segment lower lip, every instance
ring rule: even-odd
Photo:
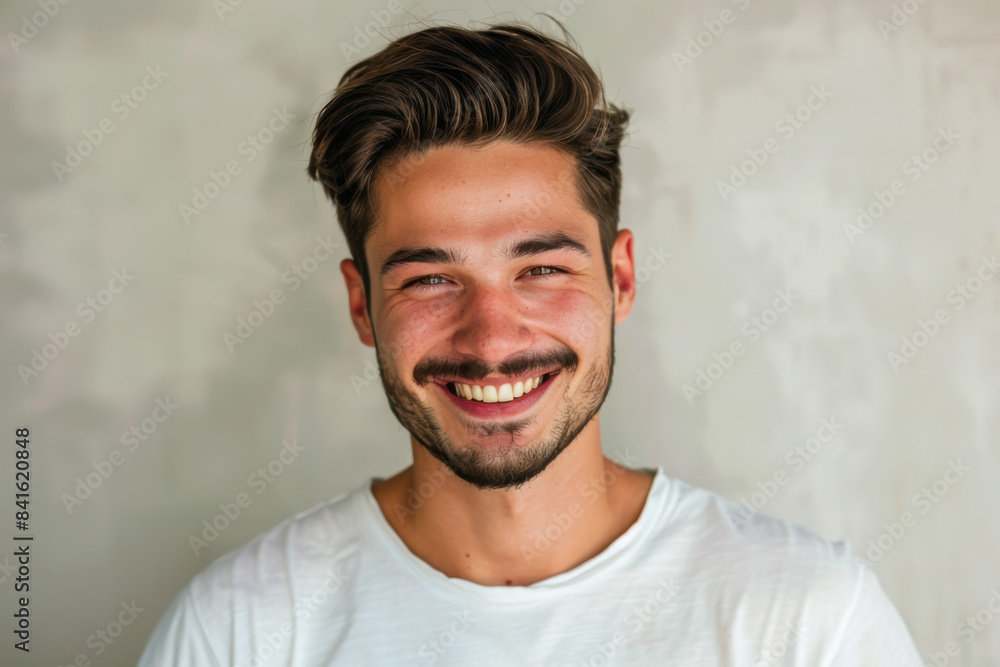
[[[485,419],[495,419],[515,416],[526,411],[539,401],[550,385],[560,373],[556,372],[552,374],[529,393],[511,401],[487,403],[458,397],[450,392],[445,384],[435,383],[441,390],[457,407],[470,416]]]

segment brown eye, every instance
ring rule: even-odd
[[[408,289],[412,287],[417,289],[433,287],[434,286],[446,282],[440,275],[432,274],[433,275],[422,276],[412,280],[403,285],[402,289]],[[435,278],[442,282],[425,282],[434,280]]]
[[[561,270],[554,267],[548,266],[537,266],[539,267],[534,267],[527,272],[530,273],[537,270],[544,269],[548,271],[548,273],[534,274],[538,276],[545,275],[550,275],[554,273],[560,272]]]

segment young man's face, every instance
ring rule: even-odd
[[[371,320],[366,316],[363,287],[352,261],[340,265],[348,285],[354,322],[364,343],[376,346],[381,376],[393,412],[417,441],[463,479],[481,488],[500,488],[520,484],[540,473],[591,421],[605,399],[612,375],[614,324],[627,316],[635,293],[631,232],[620,231],[611,254],[616,287],[609,286],[595,218],[580,205],[576,188],[576,167],[572,159],[550,146],[499,142],[483,147],[445,146],[408,159],[380,177],[374,192],[380,215],[366,248],[371,278]],[[470,401],[455,383],[479,387]]]

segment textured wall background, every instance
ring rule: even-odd
[[[304,175],[311,122],[348,64],[420,25],[518,18],[551,27],[538,11],[564,20],[604,78],[611,98],[635,110],[624,161],[623,225],[635,231],[641,282],[637,307],[616,332],[618,362],[603,419],[606,454],[631,453],[637,461],[839,540],[870,561],[929,662],[983,666],[1000,662],[1000,618],[987,604],[1000,596],[998,437],[1000,298],[997,282],[1000,127],[1000,5],[992,0],[938,2],[743,0],[652,3],[579,0],[372,2],[70,2],[15,0],[0,8],[3,170],[0,482],[0,605],[8,628],[13,610],[14,460],[16,426],[31,428],[32,653],[20,655],[6,629],[0,654],[3,664],[70,664],[80,653],[100,666],[133,664],[169,599],[206,564],[297,511],[409,464],[408,443],[372,374],[374,356],[355,337],[337,264],[347,253],[331,207]],[[188,540],[243,491],[253,502],[197,555]],[[271,481],[252,476],[294,439],[303,451]],[[144,610],[110,645],[97,638],[132,600]],[[276,290],[282,299],[244,341],[237,325]],[[339,246],[327,261],[313,254],[323,244]]]

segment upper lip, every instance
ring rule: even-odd
[[[549,374],[558,372],[558,368],[548,370],[539,372],[535,372],[512,378],[507,376],[501,376],[487,377],[476,380],[455,377],[443,378],[436,378],[436,382],[440,384],[456,383],[472,385],[492,385],[499,386],[503,384],[513,384]]]

